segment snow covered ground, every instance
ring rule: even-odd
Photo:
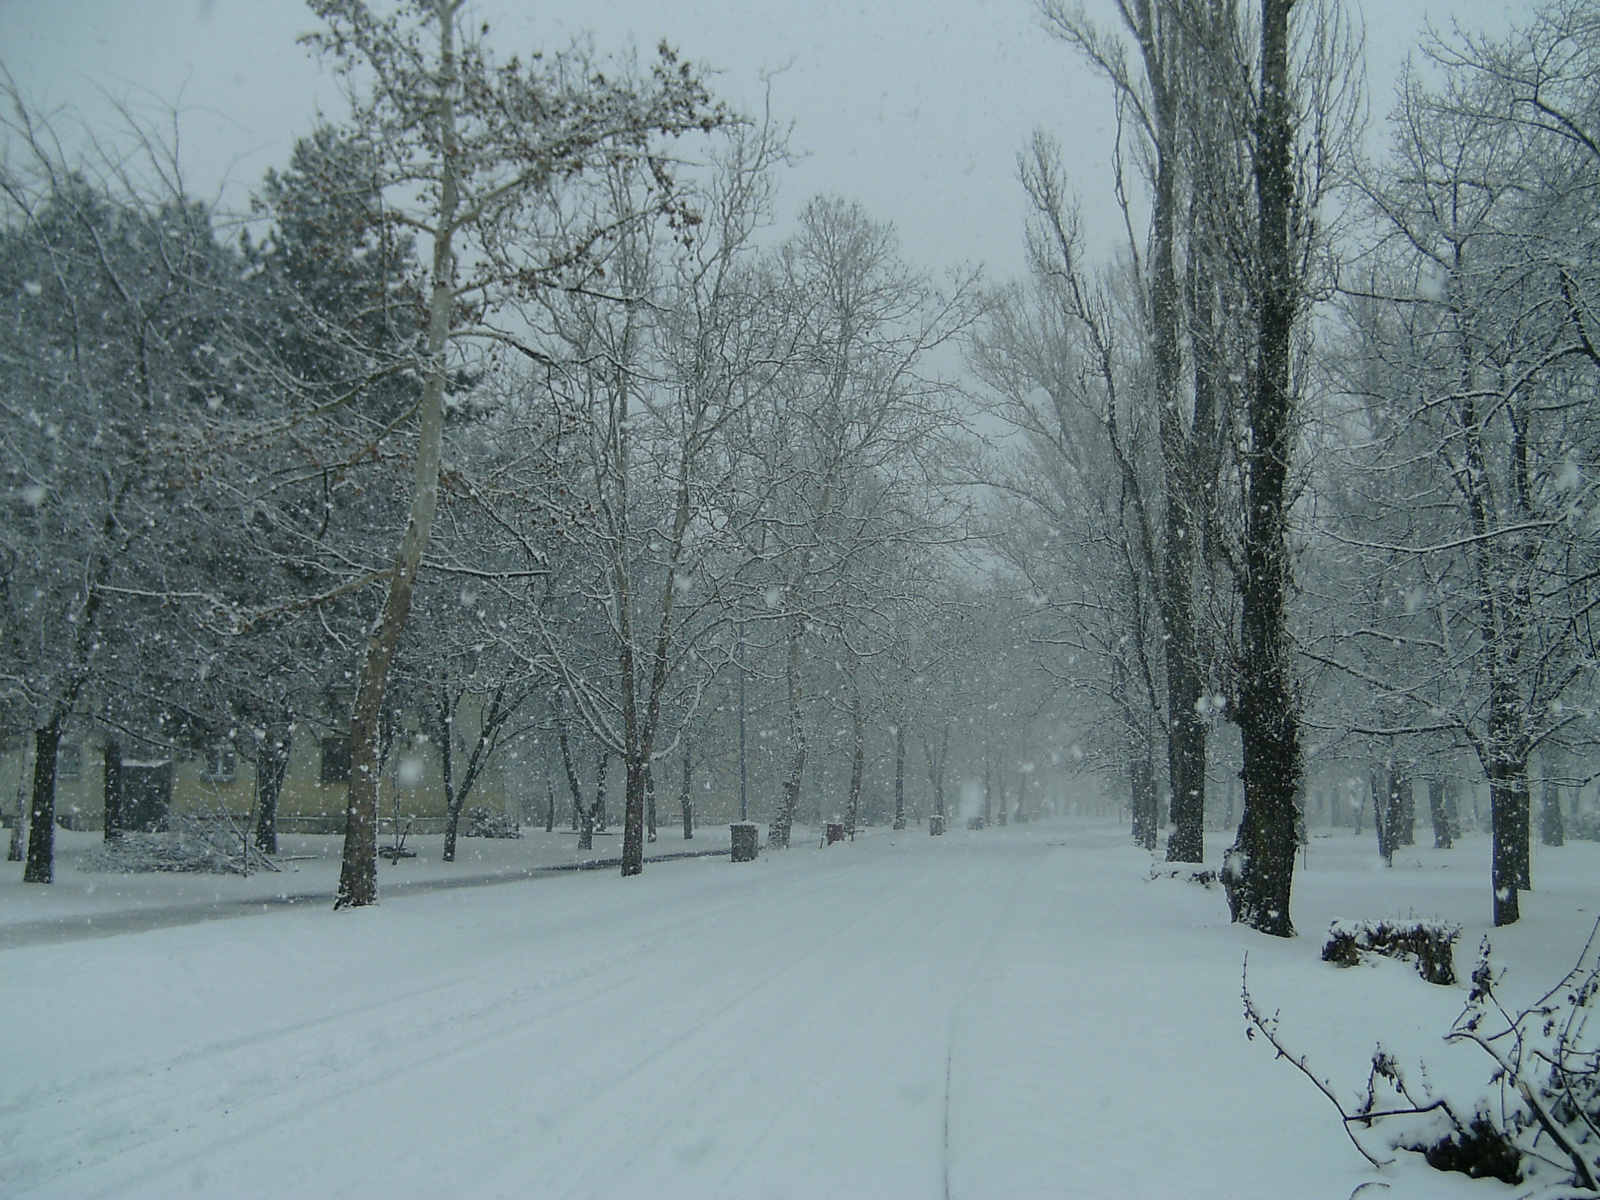
[[[384,872],[380,907],[336,914],[325,902],[271,903],[272,896],[331,891],[332,860],[299,863],[300,874],[233,879],[90,877],[65,867],[53,888],[22,887],[14,864],[0,883],[0,1058],[0,1196],[1338,1197],[1376,1179],[1362,1197],[1513,1196],[1516,1188],[1432,1172],[1412,1155],[1377,1173],[1346,1142],[1326,1101],[1262,1042],[1246,1040],[1239,996],[1243,958],[1260,1005],[1282,1011],[1282,1036],[1353,1099],[1375,1038],[1406,1061],[1425,1053],[1436,1081],[1488,1081],[1483,1060],[1439,1042],[1466,991],[1426,985],[1408,965],[1386,961],[1346,971],[1320,962],[1321,935],[1333,917],[1440,916],[1465,925],[1457,968],[1466,975],[1488,918],[1487,841],[1471,836],[1449,853],[1410,847],[1386,871],[1368,835],[1315,837],[1295,894],[1299,939],[1277,942],[1229,925],[1221,890],[1148,875],[1148,858],[1107,823],[1056,821],[931,838],[917,829],[817,850],[815,842],[738,866],[719,856],[659,863],[629,882],[608,871],[544,874],[491,886],[399,889],[398,882],[519,872],[574,852],[566,842],[463,843],[488,859],[439,865],[436,848]],[[1600,906],[1600,844],[1538,850],[1525,921],[1493,938],[1512,995],[1531,994],[1569,965]],[[168,914],[140,931],[83,937],[82,920],[141,908]]]

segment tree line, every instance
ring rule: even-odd
[[[109,138],[42,119],[9,87],[0,258],[3,719],[33,743],[27,879],[50,880],[56,750],[70,727],[98,725],[109,749],[232,744],[257,766],[257,842],[275,847],[272,813],[294,729],[313,720],[349,729],[351,781],[339,904],[375,900],[378,777],[402,738],[397,708],[419,713],[443,760],[449,858],[463,805],[489,759],[528,738],[586,830],[601,816],[611,760],[621,779],[624,875],[638,872],[657,825],[657,782],[674,778],[688,833],[695,773],[727,778],[754,710],[771,769],[769,842],[783,846],[815,797],[819,752],[839,761],[848,824],[858,821],[872,735],[904,824],[908,775],[944,810],[957,779],[983,777],[986,802],[1044,764],[1120,780],[1137,840],[1177,861],[1202,860],[1208,764],[1237,763],[1244,805],[1223,872],[1235,920],[1284,936],[1309,787],[1336,763],[1376,764],[1390,778],[1458,775],[1466,752],[1490,786],[1496,923],[1513,922],[1528,874],[1531,763],[1570,786],[1587,781],[1595,578],[1589,505],[1596,370],[1597,21],[1573,0],[1539,8],[1507,36],[1436,36],[1398,94],[1387,155],[1363,155],[1359,31],[1332,1],[1117,0],[1113,26],[1042,0],[1045,27],[1105,81],[1120,133],[1109,193],[1128,235],[1110,262],[1089,262],[1079,233],[1077,183],[1043,133],[1018,159],[1029,210],[1027,279],[989,287],[968,271],[937,279],[904,260],[890,224],[837,197],[811,200],[783,238],[772,229],[772,196],[789,154],[781,128],[734,114],[669,47],[644,63],[601,61],[580,50],[501,60],[454,0],[376,11],[357,0],[314,0],[315,46],[348,82],[349,115],[314,128],[236,220],[194,199],[156,137]]]

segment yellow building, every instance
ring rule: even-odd
[[[230,820],[241,825],[254,821],[257,800],[255,764],[229,744],[162,757],[141,757],[124,743],[122,767],[124,827],[135,828],[158,825],[168,814]],[[278,828],[284,833],[331,833],[343,831],[350,766],[349,738],[300,721],[291,734],[289,765],[278,803]],[[389,829],[395,818],[418,834],[442,831],[446,807],[439,750],[412,725],[394,738],[380,785],[380,828]],[[101,829],[104,815],[104,735],[95,731],[83,736],[64,738],[58,752],[55,804],[58,823],[69,829]],[[33,767],[32,738],[11,733],[0,740],[0,811],[9,821],[29,804]],[[474,784],[466,805],[520,816],[520,805],[511,808],[504,754],[490,758]],[[476,737],[470,721],[457,720],[461,735]],[[457,764],[465,763],[466,748],[457,745]]]

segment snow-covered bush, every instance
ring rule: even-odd
[[[1148,880],[1173,879],[1199,884],[1208,888],[1214,887],[1218,881],[1218,872],[1214,870],[1197,868],[1192,864],[1153,863],[1149,869]]]
[[[1323,960],[1345,966],[1358,966],[1363,953],[1373,953],[1414,962],[1421,977],[1428,982],[1441,985],[1450,985],[1456,982],[1452,948],[1460,933],[1459,925],[1439,921],[1406,919],[1371,921],[1334,921],[1330,926],[1329,937],[1322,954]]]
[[[242,832],[226,822],[169,816],[166,829],[152,832],[127,832],[85,856],[80,869],[96,872],[153,873],[181,872],[246,875],[257,869],[278,870],[277,865],[248,842]]]
[[[1493,1061],[1487,1083],[1499,1092],[1497,1104],[1474,1098],[1471,1108],[1433,1090],[1424,1064],[1421,1086],[1413,1085],[1381,1044],[1372,1056],[1365,1095],[1351,1108],[1339,1100],[1329,1083],[1314,1075],[1303,1056],[1292,1055],[1279,1038],[1276,1017],[1263,1017],[1246,984],[1243,993],[1249,1036],[1263,1035],[1280,1057],[1298,1068],[1339,1111],[1347,1136],[1375,1166],[1387,1165],[1356,1134],[1379,1131],[1387,1148],[1421,1153],[1434,1168],[1515,1183],[1537,1178],[1543,1195],[1600,1194],[1600,1026],[1589,1025],[1600,986],[1599,922],[1572,968],[1532,1005],[1515,1010],[1505,1007],[1495,989],[1504,974],[1491,968],[1487,938],[1472,976],[1468,1000],[1443,1040],[1476,1045]]]
[[[470,837],[515,839],[521,837],[520,825],[512,818],[480,806],[469,810],[469,824],[464,836]]]

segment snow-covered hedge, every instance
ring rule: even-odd
[[[1358,966],[1363,953],[1373,953],[1414,962],[1422,978],[1431,983],[1451,986],[1456,980],[1452,948],[1460,933],[1459,925],[1440,921],[1416,919],[1396,919],[1373,921],[1333,921],[1322,955],[1323,960],[1345,966]]]

